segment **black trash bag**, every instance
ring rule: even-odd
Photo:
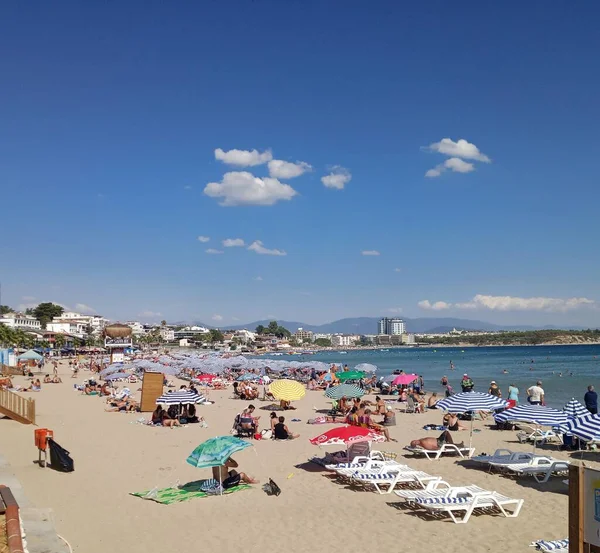
[[[271,479],[269,477],[269,481],[265,484],[263,485],[263,489],[267,495],[272,496],[278,496],[281,494],[281,490],[277,484]]]
[[[55,470],[63,472],[70,472],[74,471],[74,462],[69,452],[54,441],[53,439],[49,438],[48,440],[48,444],[50,451],[50,466]]]

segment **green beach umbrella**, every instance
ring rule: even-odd
[[[346,372],[336,373],[337,378],[341,381],[354,380],[358,380],[362,378],[364,378],[365,374],[364,372],[358,371],[348,371]]]
[[[217,436],[206,441],[201,444],[190,454],[186,460],[187,463],[197,468],[209,468],[223,465],[233,454],[246,448],[251,447],[250,443],[233,436]]]

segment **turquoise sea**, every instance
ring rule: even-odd
[[[588,385],[600,385],[600,345],[583,345],[579,346],[534,346],[455,348],[391,348],[387,350],[349,350],[346,354],[330,351],[308,356],[275,357],[279,359],[292,359],[297,361],[305,359],[317,360],[329,363],[346,364],[351,368],[360,363],[371,363],[378,366],[377,376],[387,375],[398,369],[423,375],[426,390],[442,392],[440,380],[443,375],[447,376],[456,393],[461,391],[459,384],[463,374],[468,373],[475,383],[475,391],[487,391],[492,380],[497,382],[506,398],[508,385],[514,383],[520,388],[520,402],[526,401],[526,389],[538,380],[542,380],[546,396],[546,403],[550,406],[560,408],[572,397],[582,402]],[[456,369],[450,371],[451,360]],[[503,370],[507,370],[509,374],[503,374]]]

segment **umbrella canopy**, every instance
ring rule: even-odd
[[[131,377],[131,374],[123,372],[119,372],[111,374],[110,374],[104,377],[104,380],[108,381],[112,380],[127,379]]]
[[[196,380],[200,382],[212,382],[216,377],[216,375],[212,374],[202,374],[195,377],[195,381]]]
[[[367,428],[355,426],[342,426],[333,428],[309,441],[314,445],[347,445],[354,443],[366,441],[370,441],[381,442],[385,440],[384,436],[373,431]]]
[[[237,378],[237,381],[247,381],[256,380],[260,379],[260,375],[255,374],[251,373],[246,373]]]
[[[33,350],[31,349],[24,353],[19,356],[18,355],[18,360],[32,360],[39,361],[43,359],[43,357],[39,354]]]
[[[164,404],[168,405],[181,404],[195,404],[204,401],[204,397],[198,394],[191,391],[183,390],[181,391],[173,392],[164,394],[157,398],[156,404]]]
[[[540,405],[529,405],[523,404],[507,410],[495,416],[496,422],[502,423],[508,421],[517,421],[528,422],[544,426],[558,426],[567,422],[567,416],[565,412],[544,406]]]
[[[406,385],[411,383],[417,379],[419,375],[415,374],[402,374],[397,376],[396,376],[392,382],[392,385],[396,386],[399,385]]]
[[[358,380],[362,378],[364,378],[365,374],[364,372],[358,371],[348,371],[344,372],[336,373],[337,378],[341,381],[354,380]]]
[[[270,384],[269,390],[276,399],[287,401],[296,401],[304,397],[306,391],[304,385],[299,382],[291,380],[281,379],[283,380],[277,380]]]
[[[356,365],[354,369],[354,370],[358,371],[367,372],[376,372],[377,370],[377,366],[372,364],[366,363],[361,363],[357,365]]]
[[[586,441],[596,440],[600,440],[600,415],[596,414],[590,414],[588,411],[588,414],[577,418],[573,418],[569,420],[564,424],[560,425],[559,429],[563,432],[572,434]]]
[[[235,453],[251,446],[250,443],[232,436],[217,436],[206,441],[201,444],[190,454],[186,460],[187,463],[197,468],[205,468],[221,466]]]
[[[343,397],[352,398],[357,398],[361,397],[365,394],[364,390],[357,386],[352,385],[348,384],[341,384],[336,386],[332,386],[327,389],[325,393],[325,396],[332,399],[339,399]]]
[[[493,411],[497,409],[501,409],[507,407],[507,401],[501,399],[488,393],[476,392],[463,392],[448,397],[436,403],[436,408],[455,413],[464,413],[472,411]]]
[[[568,417],[573,419],[589,415],[589,411],[577,400],[573,398],[564,406],[563,410]]]

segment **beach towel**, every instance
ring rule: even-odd
[[[193,482],[174,488],[154,489],[141,492],[129,493],[133,496],[151,500],[161,504],[168,505],[190,500],[196,498],[206,497],[216,495],[220,495],[220,489],[218,494],[215,494],[213,488],[211,488],[212,479],[208,480],[202,480]],[[248,484],[242,484],[222,491],[224,495],[251,488]]]

